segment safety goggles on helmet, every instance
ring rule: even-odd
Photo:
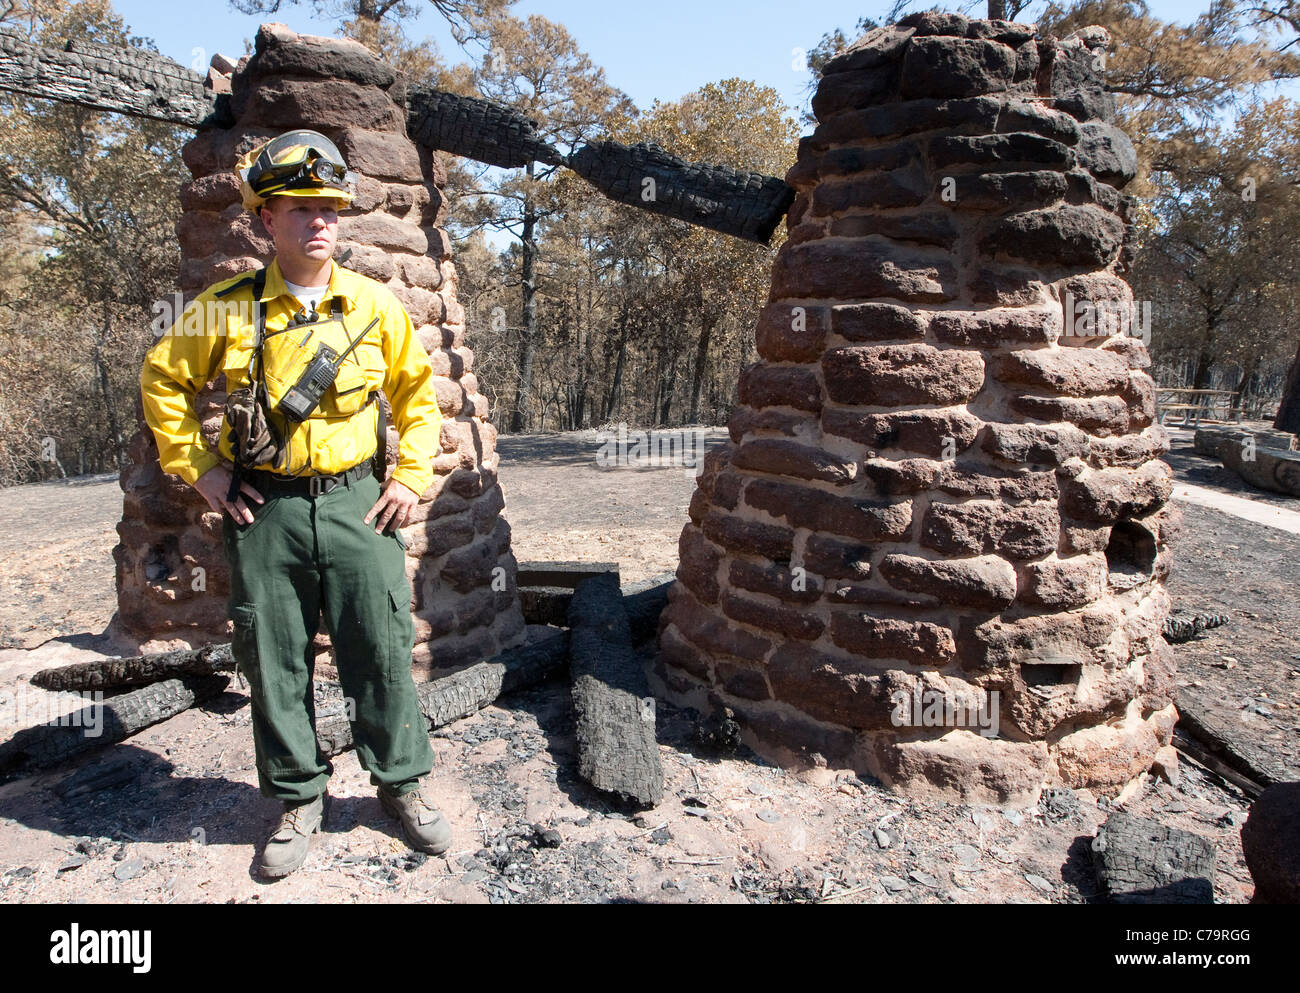
[[[287,132],[267,143],[248,167],[243,178],[255,195],[264,199],[279,193],[326,188],[349,192],[348,185],[355,175],[348,171],[342,155],[334,143],[320,133],[307,130]]]

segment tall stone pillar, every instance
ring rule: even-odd
[[[417,673],[478,660],[524,640],[503,492],[497,478],[496,434],[474,373],[446,230],[445,169],[434,151],[419,148],[405,136],[404,84],[399,76],[356,42],[299,35],[273,23],[260,28],[253,57],[242,60],[230,79],[233,127],[206,127],[182,151],[194,179],[182,189],[183,214],[177,231],[182,250],[181,288],[188,299],[213,282],[266,264],[274,249],[260,222],[242,209],[234,165],[243,153],[276,134],[295,128],[318,130],[334,140],[360,179],[353,207],[340,220],[339,254],[352,250],[346,266],[387,286],[405,306],[432,361],[443,424],[434,482],[406,530],[409,542],[407,572],[413,586]],[[225,608],[229,587],[218,516],[186,484],[161,472],[152,434],[143,427],[132,440],[130,465],[123,471],[124,509],[116,551],[120,633],[141,643],[144,650],[229,639]],[[208,445],[215,448],[225,398],[223,378],[203,390],[198,405]],[[389,428],[389,470],[396,461],[397,435]],[[317,647],[328,650],[328,639],[321,633]]]
[[[743,375],[729,446],[710,455],[680,539],[680,566],[660,631],[663,686],[682,703],[735,710],[752,745],[782,761],[854,768],[903,788],[991,802],[1030,802],[1050,782],[1114,792],[1146,769],[1173,729],[1173,657],[1159,634],[1167,609],[1170,474],[1143,342],[1126,333],[1133,297],[1123,278],[1136,205],[1121,193],[1137,163],[1098,76],[1100,28],[1060,41],[1039,37],[1034,27],[927,12],[867,34],[827,66],[813,105],[819,123],[786,180],[799,191],[755,336],[760,359]]]

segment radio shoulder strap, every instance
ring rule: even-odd
[[[264,364],[262,360],[262,349],[265,336],[265,327],[266,317],[262,299],[267,278],[267,267],[261,267],[251,276],[252,290],[252,301],[256,318],[256,335],[254,341],[254,361],[258,367],[258,374],[254,376],[250,365],[250,383],[255,403],[265,404]],[[237,433],[232,431],[233,465],[231,483],[226,502],[233,504],[239,495],[242,482],[243,468],[239,450],[239,441]],[[247,284],[246,280],[241,280],[223,292],[228,293]],[[268,414],[267,418],[268,428],[273,429]],[[261,380],[261,396],[259,396],[259,376]]]
[[[265,335],[265,326],[266,320],[265,309],[262,304],[262,298],[265,288],[268,271],[264,266],[254,273],[252,287],[252,298],[257,318],[257,335],[255,345],[260,356],[261,349]]]

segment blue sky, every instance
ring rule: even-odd
[[[537,13],[565,26],[588,55],[605,70],[608,82],[626,92],[640,108],[648,108],[656,98],[671,102],[706,83],[739,76],[777,89],[792,108],[803,110],[810,73],[795,67],[795,48],[813,48],[823,34],[839,26],[849,33],[862,15],[880,17],[890,6],[888,0],[813,0],[792,4],[787,0],[746,0],[742,3],[704,3],[697,0],[658,0],[650,6],[583,0],[522,0],[513,7],[517,17]],[[114,0],[115,6],[134,33],[152,37],[162,53],[186,65],[196,61],[204,67],[214,51],[238,57],[262,20],[280,20],[301,33],[334,35],[336,21],[313,19],[311,0],[297,4],[286,2],[278,15],[253,17],[237,13],[226,0]],[[406,27],[412,39],[433,38],[450,62],[463,60],[441,18],[425,0],[411,0],[421,15]],[[1193,3],[1153,0],[1149,5],[1157,16],[1186,23],[1208,7],[1208,0]],[[914,10],[933,6],[933,0],[917,0]]]

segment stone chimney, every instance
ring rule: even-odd
[[[1136,203],[1119,192],[1133,177],[1137,161],[1100,79],[1106,32],[1093,28],[1061,41],[1038,37],[1035,27],[928,12],[867,34],[827,66],[812,106],[819,122],[786,180],[799,191],[755,336],[760,360],[744,373],[727,447],[710,454],[681,536],[678,578],[660,626],[662,688],[681,704],[734,710],[754,748],[784,763],[857,769],[896,787],[979,802],[1030,803],[1048,783],[1116,792],[1146,769],[1172,732],[1174,656],[1159,634],[1166,613],[1171,481],[1147,355],[1125,281]]]
[[[435,480],[406,531],[410,541],[406,571],[413,584],[416,675],[485,658],[524,640],[503,492],[497,478],[496,432],[473,371],[474,354],[465,344],[464,312],[456,297],[457,276],[446,231],[445,170],[436,153],[418,147],[406,137],[403,79],[356,42],[295,34],[280,24],[262,25],[253,57],[241,60],[230,80],[232,127],[205,126],[182,152],[194,179],[181,190],[183,213],[177,231],[182,250],[181,288],[188,299],[211,283],[269,263],[274,247],[260,222],[242,209],[234,165],[241,154],[270,137],[296,127],[320,131],[335,141],[360,179],[354,206],[340,220],[339,255],[351,248],[347,267],[387,285],[405,306],[432,361],[443,424]],[[190,487],[160,471],[153,435],[142,426],[130,445],[131,462],[121,475],[125,506],[116,550],[119,634],[146,651],[229,639],[226,611],[229,582],[221,542],[221,521]],[[223,377],[200,394],[199,409],[209,447],[215,447],[225,398]],[[397,435],[389,428],[389,470],[396,461]],[[323,630],[316,645],[324,653],[329,644]]]

